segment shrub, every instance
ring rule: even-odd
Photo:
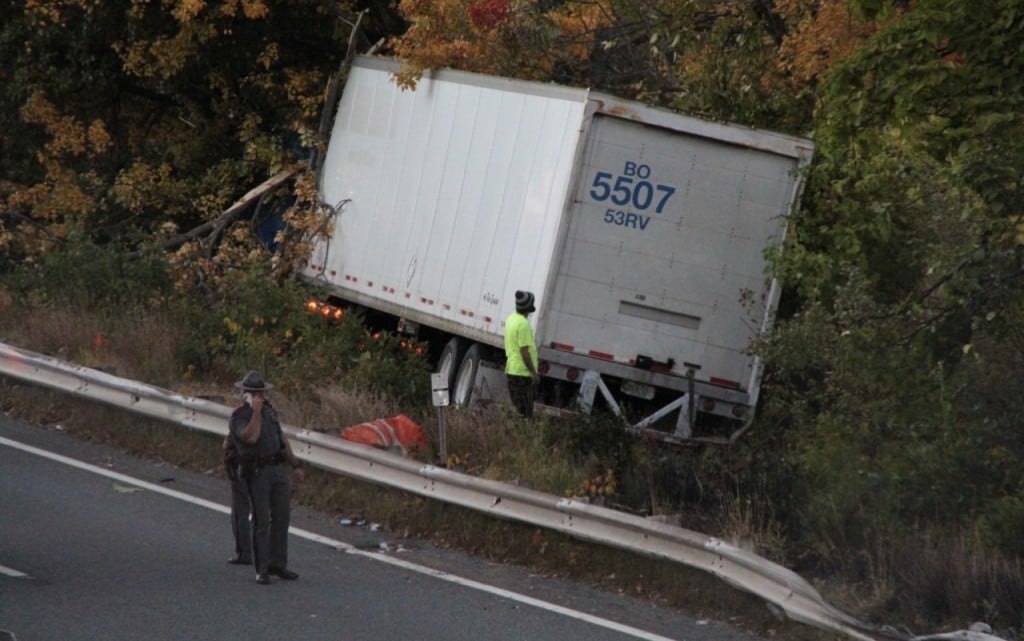
[[[344,317],[339,321],[331,321],[306,311],[305,304],[310,291],[292,280],[276,283],[260,268],[230,273],[221,292],[177,299],[176,311],[187,325],[194,329],[187,350],[189,364],[198,372],[209,372],[217,368],[226,369],[234,375],[254,368],[280,380],[325,381],[338,379],[341,373],[353,367],[358,358],[358,346],[363,331],[357,319]]]
[[[127,308],[156,305],[171,293],[171,285],[164,256],[157,254],[149,254],[133,259],[116,247],[96,244],[80,234],[71,233],[62,249],[43,254],[36,263],[28,262],[5,274],[3,280],[12,295],[26,302],[46,308],[64,305],[83,310],[101,310],[107,314],[115,315]]]
[[[430,398],[430,373],[432,369],[428,359],[426,347],[413,340],[385,332],[364,333],[363,339],[356,344],[358,356],[354,358],[351,370],[347,377],[347,384],[352,387],[366,390],[389,397],[401,405],[426,406]]]

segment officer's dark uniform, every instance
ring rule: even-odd
[[[245,483],[252,509],[252,544],[253,562],[259,583],[266,583],[270,574],[290,579],[298,578],[296,574],[287,570],[287,540],[290,517],[291,487],[281,427],[276,411],[265,398],[262,406],[260,435],[256,443],[246,443],[241,434],[252,417],[253,407],[247,403],[235,410],[230,419],[230,431],[238,448],[240,463],[240,475]],[[270,388],[257,373],[252,372],[238,385],[243,389],[264,391]]]
[[[252,548],[252,535],[250,521],[251,509],[246,482],[242,477],[239,469],[240,461],[235,436],[229,432],[224,444],[224,463],[227,474],[231,482],[231,522],[235,545],[235,555],[227,561],[233,564],[248,565],[253,563]]]

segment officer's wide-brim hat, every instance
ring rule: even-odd
[[[535,298],[533,293],[528,291],[517,291],[515,295],[516,310],[521,313],[527,313],[534,312],[535,308],[534,304]]]
[[[236,383],[236,387],[244,391],[266,391],[272,389],[273,385],[264,380],[261,374],[255,371],[250,371],[242,380]]]

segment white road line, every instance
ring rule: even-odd
[[[346,553],[389,564],[400,568],[544,610],[647,641],[676,641],[670,638],[504,589],[376,552],[364,551],[344,542],[291,526],[289,533],[311,541],[329,546]],[[58,454],[5,438],[0,436],[0,444],[124,483],[226,514],[230,514],[230,507],[138,479]],[[0,566],[0,572],[6,569]]]
[[[15,578],[24,578],[28,577],[28,575],[17,570],[0,565],[0,574],[1,574]]]

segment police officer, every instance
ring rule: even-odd
[[[287,465],[297,469],[299,464],[281,427],[277,412],[264,395],[274,386],[264,380],[260,373],[251,370],[236,386],[242,390],[244,404],[232,413],[229,424],[239,452],[240,474],[245,483],[252,509],[252,558],[259,584],[269,584],[271,574],[289,580],[297,580],[298,574],[287,569],[287,540],[290,517],[291,487]]]

